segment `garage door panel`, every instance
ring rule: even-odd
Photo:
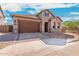
[[[38,22],[31,21],[19,20],[19,32],[23,33],[26,32],[40,32],[40,23]]]

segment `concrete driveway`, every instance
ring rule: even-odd
[[[67,43],[67,39],[72,38],[74,37],[72,36],[61,33],[53,33],[55,34],[51,33],[22,33],[20,34],[19,35],[18,41],[19,40],[25,40],[36,39],[37,38],[41,40],[46,44],[51,45],[65,45]]]
[[[0,33],[0,42],[4,41],[2,42],[7,41],[13,41],[17,39],[18,34],[10,33]]]
[[[18,41],[25,40],[29,41],[31,39],[36,39],[37,38],[41,40],[45,43],[49,45],[54,45],[52,44],[58,45],[62,45],[66,44],[67,40],[69,37],[70,36],[60,33],[53,33],[55,34],[51,33],[21,33],[18,35],[19,34],[9,33],[3,33],[1,34],[0,35],[0,42],[9,41]],[[68,36],[68,37],[67,38],[67,36]]]
[[[49,38],[41,33],[20,33],[19,35],[19,39],[17,40],[23,40],[27,39],[25,40],[29,39],[40,38],[40,39],[47,38]]]

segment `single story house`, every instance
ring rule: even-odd
[[[13,32],[16,33],[24,33],[29,32],[27,33],[34,32],[42,32],[40,33],[49,32],[57,31],[61,32],[62,26],[62,20],[59,18],[61,17],[55,16],[47,9],[46,9],[44,10],[43,10],[36,15],[37,16],[28,15],[24,15],[14,14],[12,15],[13,21]]]

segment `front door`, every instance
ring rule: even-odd
[[[48,22],[45,22],[45,32],[48,32]]]

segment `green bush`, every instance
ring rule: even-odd
[[[75,29],[78,25],[79,27],[79,21],[65,21],[64,23],[64,27],[68,28],[69,29]]]

